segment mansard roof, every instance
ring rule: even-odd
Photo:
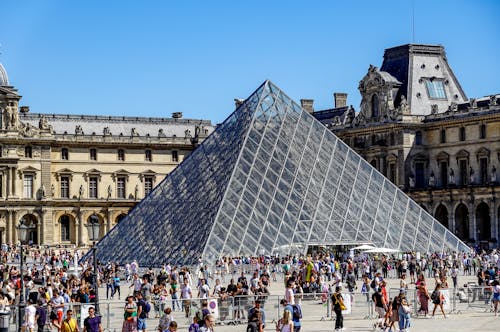
[[[205,136],[211,133],[214,129],[209,120],[144,117],[116,116],[103,116],[56,114],[20,113],[20,121],[27,123],[38,128],[40,119],[44,117],[53,129],[55,134],[75,134],[79,125],[79,135],[103,135],[106,129],[109,134],[113,136],[128,136],[177,137],[189,137],[195,135],[196,126],[201,126],[206,131]]]

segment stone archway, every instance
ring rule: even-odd
[[[449,229],[449,222],[448,211],[446,207],[442,204],[440,204],[436,209],[434,218],[435,217],[445,228]]]
[[[477,241],[488,241],[492,238],[491,233],[491,223],[489,211],[489,207],[486,203],[482,202],[476,208],[476,225]]]
[[[458,237],[464,241],[468,241],[471,237],[469,231],[469,213],[468,209],[465,204],[461,203],[462,204],[459,204],[455,210],[455,233]]]
[[[20,222],[20,223],[29,227],[28,232],[27,239],[27,243],[29,244],[33,244],[37,245],[38,243],[38,228],[37,230],[38,219],[35,215],[31,214],[26,214],[21,217]],[[19,240],[19,234],[17,234],[17,239],[15,240]]]
[[[115,219],[115,223],[117,224],[123,220],[127,215],[124,213],[122,213],[118,215]]]

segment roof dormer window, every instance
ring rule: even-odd
[[[429,98],[434,99],[447,99],[446,94],[444,89],[444,85],[442,80],[434,78],[430,78],[425,81],[425,83],[427,91]]]

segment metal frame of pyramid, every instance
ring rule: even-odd
[[[245,255],[305,253],[309,244],[347,244],[371,242],[376,246],[423,252],[444,251],[470,251],[467,246],[330,131],[293,101],[270,81],[266,81],[194,151],[97,244],[97,258],[103,261],[129,262],[135,259],[140,265],[160,266],[168,262],[175,264],[196,264],[201,259],[210,264],[223,255],[238,256]]]

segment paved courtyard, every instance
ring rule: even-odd
[[[489,310],[490,306],[481,301],[476,301],[477,306],[473,307],[465,303],[457,303],[453,313],[451,309],[446,311],[447,315],[446,319],[436,313],[436,318],[413,317],[411,321],[412,331],[500,331],[500,317],[496,317]],[[327,307],[318,299],[304,299],[302,303],[303,309],[303,331],[334,331],[334,322],[331,317],[326,317]],[[369,316],[369,306],[359,290],[361,285],[359,280],[355,297],[352,314],[344,316],[344,326],[347,331],[373,331],[374,318]],[[103,316],[103,327],[110,326],[109,331],[120,331],[123,317],[124,296],[119,300],[105,301],[105,288],[100,288],[101,310]],[[284,296],[284,286],[279,282],[275,282],[270,285],[271,296],[265,305],[267,325],[265,331],[275,331],[274,321],[280,313],[278,306],[278,296]],[[218,325],[215,331],[246,331],[246,323],[235,325]],[[173,313],[180,327],[179,331],[187,331],[188,321],[181,312],[177,311]],[[148,323],[148,331],[156,331],[158,321],[152,309]],[[400,282],[396,279],[388,279],[390,294],[398,289]],[[474,282],[476,278],[462,276],[458,278],[460,285],[470,282]],[[121,291],[126,294],[131,292],[128,284],[124,284]],[[429,283],[429,289],[433,290],[434,282],[430,278]],[[230,280],[227,276],[223,286]],[[415,287],[410,284],[409,290]],[[433,306],[428,306],[432,312]],[[108,308],[111,313],[107,316]],[[170,306],[170,299],[167,305]]]

